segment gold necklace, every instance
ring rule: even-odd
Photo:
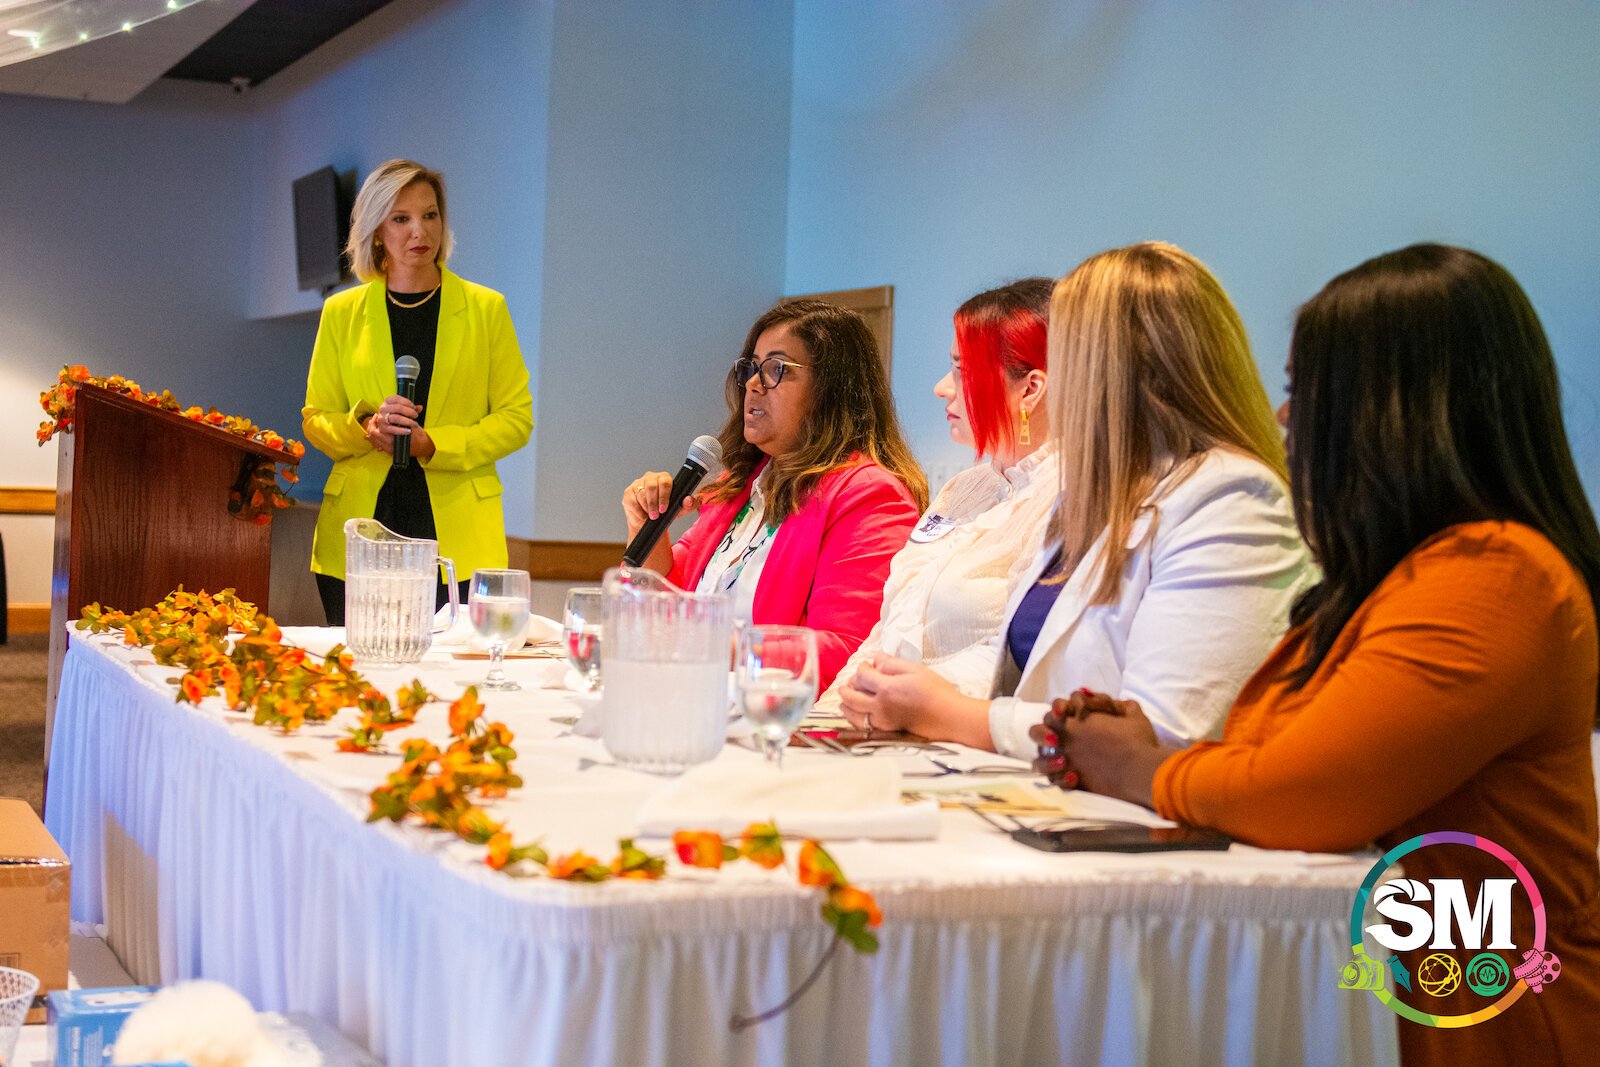
[[[386,293],[388,300],[396,306],[403,309],[413,309],[421,306],[429,301],[439,290],[440,286],[436,285],[433,289],[429,291],[426,295],[415,301],[410,303],[404,303],[397,299],[392,292],[386,289]]]

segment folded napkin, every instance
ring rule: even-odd
[[[477,635],[470,621],[467,604],[461,604],[456,623],[445,632],[434,636],[432,647],[439,649],[472,649],[478,651],[487,651],[487,647]],[[522,640],[509,642],[506,650],[511,651],[521,648],[525,643],[540,644],[560,642],[563,631],[562,623],[547,617],[532,614],[524,631]],[[441,625],[448,619],[448,607],[441,609],[435,618],[435,625]]]
[[[928,800],[907,805],[901,798],[901,772],[893,760],[870,757],[796,761],[780,770],[732,748],[710,763],[698,765],[648,797],[637,812],[640,836],[668,836],[681,829],[700,829],[735,835],[751,823],[774,821],[782,832],[826,839],[924,840],[937,837],[939,822],[938,804]]]

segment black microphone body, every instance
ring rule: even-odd
[[[396,367],[398,394],[414,404],[418,378],[420,374],[420,364],[413,356],[403,356],[396,360]],[[402,434],[393,436],[392,469],[402,469],[409,467],[409,435]]]
[[[668,506],[661,514],[645,522],[630,542],[623,555],[624,565],[635,567],[641,566],[664,534],[679,511],[684,500],[693,492],[712,469],[721,467],[721,444],[713,437],[703,435],[692,443],[683,464],[673,480]]]

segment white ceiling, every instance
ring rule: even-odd
[[[252,4],[256,0],[208,0],[139,26],[131,32],[119,32],[103,38],[0,67],[0,92],[116,103],[128,102]]]

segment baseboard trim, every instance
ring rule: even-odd
[[[510,566],[528,571],[533,581],[598,582],[608,568],[619,566],[625,545],[621,543],[550,541],[507,537]]]
[[[14,603],[7,606],[7,625],[10,633],[21,634],[41,634],[48,633],[50,628],[50,607],[49,603],[41,604]]]
[[[0,487],[0,514],[54,514],[56,505],[56,490],[52,487],[39,488],[27,487]]]

